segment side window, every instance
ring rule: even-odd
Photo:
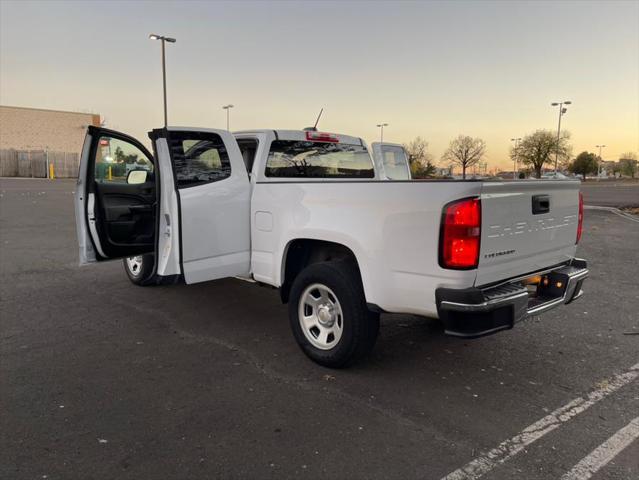
[[[133,170],[143,170],[151,174],[153,171],[153,162],[138,147],[124,140],[107,136],[101,136],[98,142],[94,165],[94,180],[101,183],[126,183],[129,172]]]
[[[386,175],[389,179],[396,180],[405,180],[409,179],[408,161],[404,149],[398,146],[386,145],[382,145],[382,159]]]
[[[207,132],[170,132],[168,140],[178,188],[187,188],[226,179],[231,175],[231,167],[227,151],[223,141],[219,135]]]
[[[240,149],[247,171],[249,175],[251,174],[255,158],[258,146],[258,140],[250,138],[242,138],[237,140],[238,145]]]

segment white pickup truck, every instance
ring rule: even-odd
[[[290,322],[296,341],[310,358],[325,366],[342,368],[368,353],[376,342],[380,312],[401,313],[440,318],[448,334],[470,338],[510,328],[521,319],[572,301],[582,295],[581,285],[588,274],[585,261],[574,257],[581,234],[583,213],[578,181],[487,182],[446,180],[418,181],[399,171],[383,174],[375,166],[365,142],[360,138],[314,131],[258,130],[232,133],[222,130],[171,127],[150,131],[153,155],[141,143],[125,134],[89,126],[83,149],[75,201],[80,264],[124,258],[125,271],[136,285],[184,282],[188,284],[235,276],[278,288],[283,301],[288,303]],[[134,162],[144,157],[154,168],[128,171],[104,160]],[[393,181],[394,175],[409,179]]]

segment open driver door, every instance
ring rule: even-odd
[[[186,284],[238,275],[248,275],[250,262],[250,187],[240,150],[232,134],[223,130],[180,128],[154,129],[149,135],[153,144],[154,156],[139,141],[122,133],[90,125],[84,142],[75,197],[76,225],[79,244],[80,265],[141,255],[153,258],[154,266],[148,284],[164,279],[184,278]]]

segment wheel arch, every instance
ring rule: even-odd
[[[361,281],[363,282],[360,263],[354,251],[348,246],[342,243],[324,240],[309,238],[297,238],[289,240],[283,252],[281,267],[281,277],[280,295],[283,303],[287,303],[291,287],[293,282],[299,273],[307,266],[316,263],[335,260],[352,260],[356,267]]]

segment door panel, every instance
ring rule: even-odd
[[[167,140],[165,131],[158,131],[165,136],[159,137],[157,131],[153,131],[150,135],[153,141],[156,161],[156,167],[160,173],[158,181],[158,187],[160,192],[159,201],[158,233],[156,257],[156,271],[159,276],[176,276],[182,273],[180,261],[180,240],[178,192],[176,188]]]
[[[154,135],[165,136],[172,163],[180,214],[180,237],[182,269],[186,283],[193,283],[226,277],[249,274],[250,261],[250,185],[241,153],[234,137],[228,131],[203,129],[171,129],[167,131],[155,131]]]
[[[154,252],[155,247],[156,227],[157,189],[155,183],[153,158],[146,148],[138,141],[124,134],[106,129],[89,126],[83,149],[76,198],[76,221],[80,246],[80,263],[88,263]],[[146,174],[144,183],[127,183],[129,172],[142,169]]]
[[[152,181],[136,185],[118,184],[96,184],[96,195],[100,212],[98,225],[100,230],[105,236],[107,248],[114,247],[122,248],[131,247],[150,249],[154,249],[155,227],[155,187]]]
[[[91,229],[94,228],[94,222],[89,222],[89,210],[93,213],[95,198],[93,194],[89,195],[87,187],[88,181],[88,167],[91,148],[93,141],[93,135],[91,130],[89,129],[86,134],[80,159],[79,171],[74,196],[74,204],[76,227],[79,251],[79,264],[84,265],[96,262],[98,257],[94,243],[91,237],[92,235]]]

